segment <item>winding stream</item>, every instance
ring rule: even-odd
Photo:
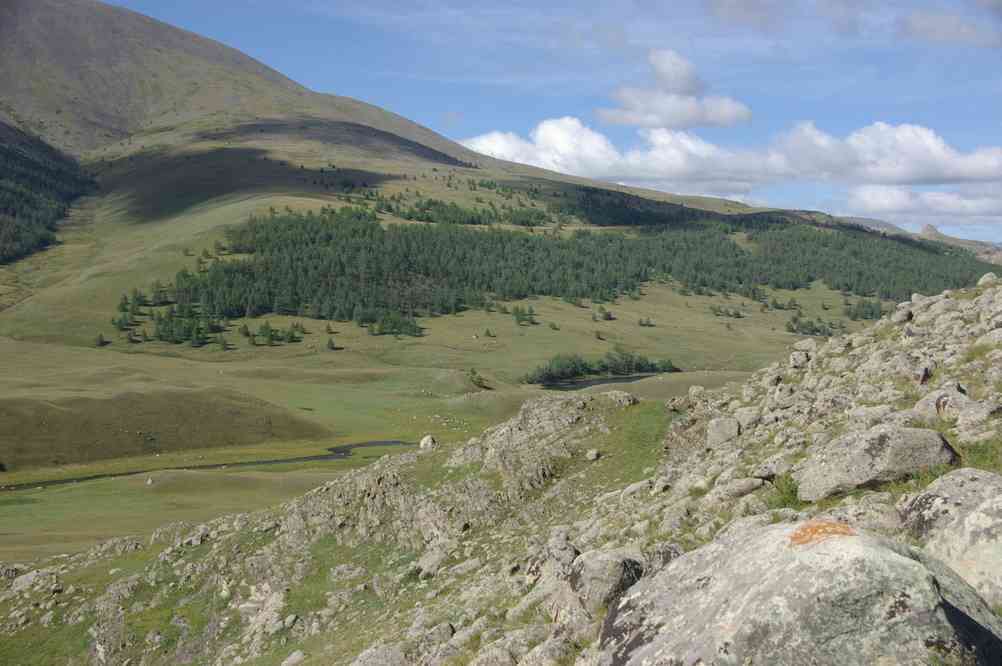
[[[63,485],[87,481],[116,478],[163,471],[188,471],[211,470],[257,466],[346,459],[351,456],[353,450],[373,447],[394,446],[413,446],[413,444],[399,440],[378,440],[340,445],[328,448],[328,453],[308,456],[210,464],[170,467],[91,475],[61,479],[6,485],[0,485],[0,491],[15,491]]]

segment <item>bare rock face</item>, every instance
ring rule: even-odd
[[[925,550],[946,563],[978,591],[991,606],[1002,606],[1002,476],[988,472],[971,469],[962,469],[947,474],[935,481],[923,492],[908,501],[900,508],[905,524],[914,536],[922,541]]]
[[[604,666],[790,664],[928,664],[939,658],[943,663],[1002,664],[1002,623],[969,585],[946,567],[915,549],[861,533],[840,522],[808,521],[731,530],[712,543],[676,559],[656,575],[633,586],[606,619],[601,636],[601,655],[596,662]]]
[[[881,425],[862,432],[853,432],[835,440],[825,446],[816,448],[794,474],[799,485],[798,496],[803,501],[816,501],[832,495],[877,483],[896,480],[937,465],[950,464],[957,460],[957,454],[941,434],[932,430]]]
[[[409,663],[402,649],[396,645],[377,645],[367,650],[361,654],[353,661],[351,666],[409,666],[410,662]]]

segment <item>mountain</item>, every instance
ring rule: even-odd
[[[922,238],[960,247],[970,250],[977,256],[984,261],[998,264],[1002,263],[1002,245],[990,242],[956,238],[942,233],[934,225],[926,224],[917,235]]]
[[[158,126],[181,125],[209,117],[233,126],[252,119],[271,118],[274,132],[283,122],[305,119],[338,125],[343,131],[351,132],[353,123],[417,143],[457,159],[475,159],[474,153],[404,118],[353,99],[311,92],[283,75],[232,48],[131,11],[92,0],[6,0],[0,7],[0,89],[4,90],[0,111],[60,149],[79,155]]]

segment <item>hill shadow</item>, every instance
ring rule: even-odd
[[[383,182],[403,178],[397,175],[354,169],[321,170],[309,169],[269,157],[267,150],[247,147],[228,147],[188,154],[179,154],[162,151],[150,151],[106,163],[100,180],[103,189],[110,194],[122,196],[125,209],[133,217],[143,222],[157,221],[178,215],[186,210],[210,200],[229,195],[292,191],[305,194],[330,195],[379,186]]]
[[[334,145],[348,145],[364,151],[376,159],[398,159],[403,156],[454,167],[469,167],[473,166],[442,152],[392,133],[354,122],[328,120],[320,118],[305,117],[293,120],[271,119],[244,123],[230,128],[200,133],[197,138],[204,140],[225,141],[247,140],[260,135],[280,136],[293,140],[305,140]]]

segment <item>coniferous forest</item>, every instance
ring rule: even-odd
[[[648,229],[636,237],[619,233],[579,231],[566,236],[447,224],[381,225],[374,210],[362,207],[346,207],[313,213],[273,212],[227,230],[228,258],[207,262],[200,258],[196,271],[182,270],[171,285],[155,287],[154,304],[171,304],[167,316],[184,331],[193,329],[192,319],[216,320],[278,313],[360,323],[376,334],[421,334],[415,317],[441,315],[536,295],[607,301],[637,290],[646,281],[670,278],[696,293],[728,292],[763,301],[762,287],[798,289],[820,279],[833,288],[866,297],[902,300],[914,292],[932,293],[969,284],[987,269],[968,253],[932,243],[901,241],[853,228],[836,230],[805,225],[770,225],[746,232],[751,248],[743,247],[718,223],[699,227]],[[170,335],[170,341],[185,341],[185,336]]]
[[[65,216],[70,203],[90,187],[90,180],[82,174],[77,163],[40,141],[0,123],[0,263],[5,263],[24,256],[52,244],[55,240],[54,230],[57,222]]]

